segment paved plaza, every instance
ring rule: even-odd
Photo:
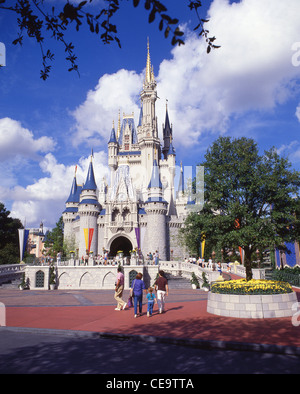
[[[134,318],[133,308],[127,308],[123,311],[115,311],[114,290],[85,290],[23,291],[11,289],[0,289],[0,301],[5,305],[6,315],[6,327],[0,327],[1,336],[0,351],[2,362],[0,372],[14,373],[4,369],[17,364],[22,369],[26,363],[4,364],[6,357],[11,363],[12,351],[17,358],[27,346],[26,354],[34,352],[30,345],[31,341],[37,349],[42,349],[43,354],[48,353],[41,346],[49,341],[61,344],[59,348],[65,352],[62,343],[68,341],[73,344],[77,355],[76,341],[85,339],[92,348],[91,341],[97,340],[98,345],[102,340],[106,347],[109,340],[113,344],[112,349],[126,343],[139,349],[144,349],[155,346],[161,349],[167,347],[175,352],[192,352],[195,358],[197,352],[207,352],[208,357],[212,357],[212,351],[219,357],[232,354],[238,354],[243,358],[254,357],[266,360],[271,357],[287,357],[294,366],[287,370],[287,364],[278,371],[278,359],[274,364],[276,373],[300,373],[300,326],[293,325],[291,318],[269,319],[241,319],[215,316],[206,312],[207,300],[207,293],[201,290],[185,289],[171,289],[167,301],[165,313],[159,314],[156,306],[152,317],[148,318],[146,314],[146,305],[144,304],[142,317]],[[167,363],[160,373],[191,373],[192,368],[187,368],[188,363],[183,359],[186,368],[181,368],[181,372],[173,368]],[[78,373],[80,369],[62,366],[60,372],[55,365],[54,371],[64,373]],[[123,365],[123,373],[135,373],[130,367]],[[236,360],[236,366],[228,372],[240,372],[239,363]],[[127,299],[129,294],[125,290],[123,299]],[[221,370],[212,368],[210,372],[213,373]],[[139,362],[136,368],[137,374],[141,366]],[[296,292],[300,302],[300,291]],[[108,373],[114,372],[106,366]],[[268,366],[268,372],[272,372],[272,368]],[[154,373],[155,368],[147,372]],[[151,356],[144,354],[145,359]],[[244,351],[247,356],[241,356]],[[148,373],[143,370],[138,373]],[[82,365],[81,373],[85,370]],[[34,367],[31,373],[35,373]],[[23,337],[24,343],[20,342]],[[112,354],[106,356],[111,358]]]

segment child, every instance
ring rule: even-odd
[[[153,292],[153,288],[151,287],[149,287],[147,296],[146,296],[148,300],[147,314],[147,318],[148,317],[152,316],[153,308],[154,304],[156,300],[156,297],[154,293]]]

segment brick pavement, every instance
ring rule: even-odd
[[[188,289],[176,290],[171,291],[167,300],[166,313],[158,315],[157,306],[152,317],[147,319],[145,304],[142,317],[133,318],[133,308],[127,308],[123,311],[115,311],[114,291],[110,290],[85,290],[25,291],[0,289],[0,301],[6,305],[6,326],[31,328],[96,332],[109,335],[121,335],[154,336],[163,339],[171,338],[185,340],[220,341],[244,344],[255,344],[287,346],[300,348],[300,327],[293,326],[291,318],[269,319],[240,319],[216,316],[206,312],[207,295],[204,291]],[[124,291],[124,299],[127,299],[128,291]]]

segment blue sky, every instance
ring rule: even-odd
[[[80,78],[73,72],[69,73],[63,47],[48,39],[44,45],[56,53],[49,79],[45,82],[40,79],[41,59],[40,50],[33,40],[26,38],[22,47],[12,45],[18,30],[14,15],[4,11],[0,11],[0,42],[6,45],[6,65],[0,71],[0,200],[14,217],[20,218],[27,227],[37,227],[41,221],[50,229],[58,221],[69,193],[76,164],[78,182],[85,180],[90,152],[93,148],[95,172],[98,182],[107,174],[107,145],[113,121],[117,124],[119,112],[134,113],[137,124],[139,112],[139,98],[146,64],[147,36],[150,41],[150,54],[156,80],[159,99],[156,107],[160,134],[164,120],[166,100],[173,129],[177,165],[191,166],[201,162],[209,145],[221,135],[235,137],[245,136],[254,139],[262,152],[275,146],[280,154],[288,157],[294,168],[300,171],[300,93],[299,89],[300,75],[300,0],[249,0],[233,1],[223,0],[205,1],[200,16],[211,18],[207,26],[220,48],[207,55],[205,43],[192,32],[198,21],[184,0],[163,0],[171,16],[180,18],[186,37],[186,45],[174,48],[158,29],[158,21],[148,25],[148,14],[141,4],[134,9],[131,1],[123,1],[114,21],[118,27],[122,49],[115,44],[103,45],[98,37],[83,29],[77,34],[73,26],[67,36],[74,45],[79,64]],[[50,6],[64,4],[63,0],[47,0]],[[102,0],[94,0],[91,12],[102,5]]]

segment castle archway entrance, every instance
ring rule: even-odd
[[[127,238],[123,236],[119,236],[112,241],[110,248],[110,256],[114,257],[115,256],[116,256],[118,251],[122,251],[124,252],[124,256],[129,256],[130,254],[129,252],[133,249],[131,241]]]

